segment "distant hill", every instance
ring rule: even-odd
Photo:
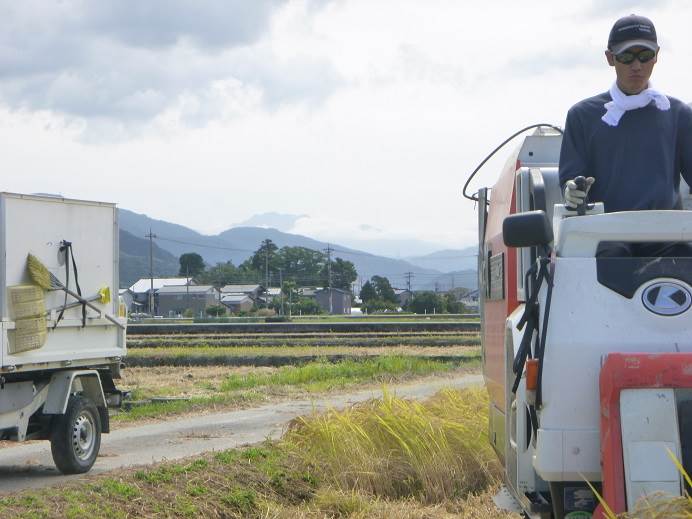
[[[413,264],[424,268],[428,268],[444,272],[448,272],[468,270],[477,270],[477,246],[461,249],[450,249],[442,250],[423,256],[406,257],[405,260]]]
[[[125,288],[130,286],[139,279],[149,275],[149,240],[137,237],[121,228],[119,234],[120,248],[119,269],[120,287]],[[162,249],[154,243],[152,248],[153,254],[153,265],[156,276],[160,277],[177,275],[179,268],[178,258],[169,252]]]
[[[214,236],[203,235],[186,227],[155,219],[120,208],[119,213],[120,228],[146,243],[146,249],[130,250],[126,244],[121,243],[121,255],[126,254],[140,257],[139,264],[143,266],[140,277],[149,276],[148,257],[148,240],[143,238],[150,230],[157,236],[154,241],[156,245],[176,258],[185,252],[195,252],[201,255],[208,265],[229,261],[236,265],[241,263],[257,250],[264,239],[271,239],[278,247],[291,246],[299,246],[317,250],[325,250],[328,244],[305,236],[282,232],[273,228],[251,227],[235,227]],[[331,243],[333,256],[354,262],[360,278],[365,279],[378,275],[388,277],[393,286],[405,287],[405,273],[413,271],[422,274],[420,279],[413,278],[412,289],[422,288],[424,281],[442,273],[435,269],[418,267],[406,261],[383,257]],[[155,275],[164,275],[163,271],[159,272],[155,265]],[[175,274],[178,267],[176,259]],[[133,245],[141,245],[133,241]]]
[[[443,274],[427,282],[422,288],[426,290],[430,290],[447,291],[453,288],[463,287],[473,290],[478,289],[477,269],[469,269],[466,270],[451,272]]]

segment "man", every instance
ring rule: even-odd
[[[559,175],[567,207],[576,208],[588,194],[590,201],[603,201],[606,212],[638,210],[664,210],[681,208],[679,185],[681,175],[692,186],[692,108],[678,100],[664,95],[652,87],[649,80],[658,57],[659,47],[653,22],[644,16],[630,15],[617,20],[610,32],[605,56],[609,65],[615,69],[616,79],[609,91],[576,103],[568,112],[560,156]],[[688,251],[684,244],[679,247],[666,244],[667,251],[660,250],[663,244],[618,244],[609,250],[599,249],[600,255],[668,255]],[[586,190],[579,190],[573,179],[578,176],[587,176]]]

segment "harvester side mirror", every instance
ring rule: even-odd
[[[505,218],[503,222],[503,239],[506,246],[511,247],[528,247],[542,245],[547,245],[553,241],[553,234],[552,227],[544,211],[539,210],[513,214]]]

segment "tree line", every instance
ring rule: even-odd
[[[330,286],[350,291],[351,285],[357,278],[358,274],[353,263],[341,258],[329,259],[324,252],[303,247],[279,247],[267,238],[249,258],[237,266],[230,261],[207,267],[199,254],[192,252],[181,255],[179,275],[193,278],[198,283],[220,287],[230,284],[260,284],[268,286],[280,286],[285,282],[292,282],[299,286]]]

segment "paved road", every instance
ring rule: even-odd
[[[292,400],[251,409],[203,415],[147,425],[124,428],[103,436],[100,455],[90,474],[102,473],[119,468],[181,458],[213,450],[222,450],[281,436],[282,428],[294,417],[310,413],[314,409],[341,408],[353,403],[381,396],[381,390],[363,390],[351,393],[331,396],[315,400]],[[39,488],[77,479],[84,476],[63,476],[54,468],[48,442],[37,442],[0,449],[0,495],[26,488]],[[396,395],[411,398],[423,398],[433,394],[443,387],[466,387],[482,383],[482,375],[466,375],[455,379],[441,379],[390,388]]]

